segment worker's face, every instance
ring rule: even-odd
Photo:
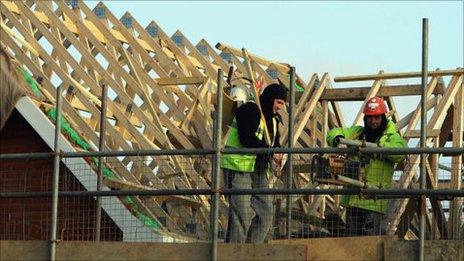
[[[380,127],[382,122],[382,116],[380,115],[371,115],[366,117],[366,122],[369,128],[374,129],[376,129]]]
[[[274,113],[277,113],[285,104],[285,100],[281,99],[274,99],[273,110]]]

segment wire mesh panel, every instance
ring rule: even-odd
[[[339,159],[333,162],[317,160],[320,155],[311,155],[311,158],[294,155],[292,186],[297,189],[322,189],[355,188],[359,189],[355,195],[317,194],[294,195],[255,193],[221,195],[219,201],[218,237],[220,242],[260,243],[286,238],[288,197],[291,204],[290,238],[311,238],[384,235],[391,231],[400,238],[417,240],[419,233],[419,218],[422,202],[420,197],[385,196],[362,194],[367,185],[382,189],[401,187],[404,168],[418,173],[419,166],[406,161],[398,166],[394,172],[388,171],[385,178],[374,180],[364,174],[361,166],[348,161],[341,165]],[[211,241],[210,213],[212,204],[210,195],[194,195],[184,192],[193,189],[210,189],[212,182],[212,156],[138,156],[134,157],[109,157],[103,159],[103,177],[104,191],[116,191],[179,190],[178,195],[127,195],[102,197],[100,241],[137,241],[178,242]],[[51,199],[49,195],[39,197],[3,198],[0,207],[0,239],[47,240],[50,232],[51,218]],[[287,189],[288,166],[284,163],[279,169],[269,164],[270,154],[255,157],[234,169],[227,167],[222,159],[219,181],[221,190],[266,189]],[[96,195],[59,196],[57,235],[58,240],[95,240],[96,230]],[[48,159],[17,161],[2,161],[0,192],[49,192],[52,188],[52,161]],[[98,158],[65,158],[60,165],[60,177],[59,190],[63,192],[96,191]],[[460,228],[449,226],[452,197],[428,197],[426,201],[427,239],[444,239]],[[432,188],[452,188],[449,181],[451,165],[442,164],[429,178]],[[364,182],[361,187],[352,182],[341,182],[333,174]],[[370,172],[380,176],[387,172],[381,168],[372,168]],[[407,189],[413,189],[418,187],[416,174]],[[282,173],[276,178],[277,170]]]
[[[0,236],[4,239],[40,240],[44,240],[48,239],[50,231],[51,213],[51,197],[31,197],[29,198],[8,198],[0,204],[1,226]],[[36,160],[20,161],[20,164],[11,164],[7,161],[2,161],[1,179],[1,192],[47,192],[51,191],[52,183],[52,175],[51,160]],[[95,203],[95,199],[87,197],[76,197],[72,198],[60,197],[58,203],[58,224],[59,238],[66,240],[90,240],[94,237]],[[85,189],[82,184],[64,164],[61,164],[59,191],[84,191]],[[108,237],[103,237],[103,240],[122,240],[121,233],[114,232]],[[111,224],[107,227],[116,227],[105,213],[103,215],[102,222]],[[77,171],[90,173],[90,169],[81,169]]]
[[[106,212],[122,231],[124,240],[137,241],[175,241],[204,240],[208,237],[209,225],[209,198],[201,195],[177,195],[135,196],[105,197],[102,202],[102,210]],[[103,175],[103,182],[106,190],[155,190],[205,188],[209,188],[211,181],[210,169],[211,165],[209,158],[202,156],[187,157],[179,156],[154,156],[152,157],[120,157],[108,158],[104,160]],[[71,168],[72,172],[92,191],[96,188],[97,177],[94,171],[87,171],[81,166],[89,163],[78,164],[74,163]],[[105,231],[105,224],[101,223],[101,239],[118,232],[114,227],[110,226]],[[92,165],[98,165],[98,159],[87,160]],[[95,213],[95,206],[89,206],[92,213]]]

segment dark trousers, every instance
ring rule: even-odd
[[[355,207],[348,207],[346,210],[346,229],[345,236],[366,236],[381,235],[386,233],[381,227],[382,219],[386,216],[380,213],[359,208]]]

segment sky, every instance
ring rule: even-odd
[[[349,75],[374,74],[382,69],[386,72],[421,71],[422,18],[429,18],[429,69],[453,69],[464,66],[463,19],[464,8],[463,1],[307,1],[178,1],[104,1],[105,5],[119,18],[128,10],[143,27],[153,20],[170,36],[179,29],[194,45],[203,38],[212,45],[222,42],[238,48],[246,47],[248,51],[274,61],[288,63],[296,67],[297,72],[305,81],[314,73],[329,72],[332,77]],[[399,110],[404,107],[405,115],[413,108],[407,108],[406,104],[413,104],[411,98],[399,98],[397,100]],[[352,107],[342,104],[342,108],[352,108],[345,111],[345,118],[349,122],[355,118]],[[99,2],[86,0],[87,5],[92,8]],[[342,84],[334,84],[334,87],[347,86]],[[364,87],[372,82],[363,82]],[[421,83],[419,79],[414,83]]]

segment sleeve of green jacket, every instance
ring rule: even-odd
[[[332,129],[328,132],[327,137],[326,139],[329,146],[334,146],[333,142],[336,136],[342,136],[346,139],[351,139],[353,140],[358,138],[363,129],[363,127],[359,126],[350,126],[352,127],[344,128],[336,128]]]
[[[381,139],[379,142],[379,146],[383,148],[402,148],[406,147],[406,144],[404,140],[397,131],[396,133],[391,134],[385,139]],[[405,159],[405,155],[386,155],[387,158],[396,163],[403,161]]]

